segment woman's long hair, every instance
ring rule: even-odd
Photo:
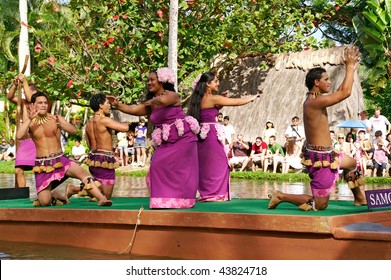
[[[290,155],[294,154],[295,144],[295,139],[293,138],[289,138],[287,139],[286,150],[286,154]]]
[[[201,101],[205,93],[207,88],[206,84],[212,81],[215,77],[215,73],[211,72],[207,72],[202,74],[193,91],[188,103],[188,107],[187,114],[195,118],[199,123],[200,121],[200,113]]]

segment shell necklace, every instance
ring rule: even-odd
[[[39,125],[43,125],[47,123],[50,119],[50,114],[46,113],[42,116],[38,116],[34,117],[33,122]]]

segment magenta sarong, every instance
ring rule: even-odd
[[[149,173],[150,189],[150,208],[190,208],[194,206],[196,199],[196,194],[198,186],[198,174],[197,136],[192,131],[189,124],[186,120],[181,106],[168,106],[166,107],[157,107],[153,109],[150,119],[156,128],[153,133],[152,140],[159,139],[157,145],[156,149],[152,157]]]
[[[326,167],[322,166],[318,168],[311,166],[307,167],[308,172],[311,179],[310,184],[313,196],[320,197],[325,197],[329,196],[333,192],[335,188],[335,184],[338,179],[339,175],[339,169],[342,155],[341,153],[336,155],[339,159],[338,169],[331,169],[330,166]],[[331,163],[333,160],[333,153],[332,149],[319,151],[308,148],[308,146],[313,146],[307,144],[304,152],[308,154],[313,164],[316,156],[322,161],[323,154],[326,160]]]
[[[230,200],[230,171],[227,156],[224,147],[223,142],[225,138],[223,127],[219,124],[217,124],[215,120],[218,113],[218,109],[214,108],[202,109],[200,113],[201,124],[200,140],[198,143],[199,176],[199,186],[198,190],[200,194],[199,202],[218,201],[223,201]]]
[[[55,155],[50,155],[43,157],[37,158],[35,162],[35,166],[42,166],[40,165],[48,166],[52,166],[59,161],[64,165],[60,168],[56,169],[52,172],[48,173],[44,172],[40,173],[34,173],[36,182],[36,189],[37,193],[38,193],[47,188],[51,183],[51,190],[53,190],[67,179],[70,178],[66,174],[67,170],[71,167],[72,164],[76,163],[62,154],[58,155]]]
[[[102,185],[103,186],[114,186],[115,184],[115,169],[110,169],[101,167],[97,167],[89,166],[89,170],[92,176],[99,181]],[[101,163],[105,162],[110,163],[115,163],[116,161],[114,152],[110,151],[98,150],[94,150],[89,153],[88,159],[92,161],[97,161]]]
[[[33,140],[31,139],[26,139],[24,140],[20,140],[18,149],[16,153],[15,166],[16,167],[22,166],[25,167],[31,167],[30,170],[35,165],[36,153],[36,148]]]

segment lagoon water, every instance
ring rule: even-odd
[[[43,245],[28,243],[18,243],[1,241],[0,235],[0,260],[70,260],[74,259],[85,260],[149,260],[157,259],[152,256],[151,257],[128,255],[129,254],[121,255],[99,251],[82,249],[64,246]],[[267,198],[268,194],[276,190],[280,190],[284,192],[299,194],[306,193],[310,193],[309,182],[269,182],[250,180],[231,180],[231,190],[232,198],[242,198],[263,199]],[[148,193],[144,177],[140,178],[121,176],[117,176],[116,186],[114,187],[113,197],[147,197]],[[353,200],[353,197],[346,183],[339,183],[331,197],[332,200]],[[0,174],[0,188],[7,188],[15,186],[14,175],[4,174]],[[30,187],[30,195],[31,199],[36,198],[34,175],[28,174],[26,177],[28,186]],[[57,188],[60,192],[64,192],[66,184],[70,184],[79,185],[79,180],[69,179]],[[378,188],[376,185],[365,185],[366,190]],[[385,188],[391,188],[390,185]]]

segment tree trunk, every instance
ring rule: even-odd
[[[169,31],[169,38],[168,59],[168,67],[172,70],[173,70],[175,77],[175,88],[177,88],[177,52],[178,52],[177,48],[177,43],[178,21],[178,0],[170,0],[170,10]]]

